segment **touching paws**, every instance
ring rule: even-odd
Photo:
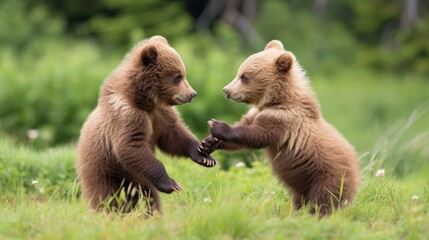
[[[204,139],[195,150],[196,150],[196,153],[191,153],[191,157],[193,161],[203,166],[207,167],[211,167],[215,166],[218,162],[214,158],[209,155],[218,148],[220,141],[229,131],[231,127],[227,124],[213,119],[208,122],[212,135]]]
[[[213,119],[212,119],[208,121],[208,123],[210,130],[212,136],[220,140],[226,140],[227,136],[230,132],[231,128],[227,123]]]
[[[207,167],[212,167],[216,165],[217,164],[217,160],[210,156],[210,154],[204,153],[200,151],[199,146],[193,149],[190,155],[191,159],[198,164]]]
[[[176,192],[182,190],[182,189],[181,185],[174,180],[170,178],[167,179],[167,180],[154,183],[154,184],[159,191],[164,193],[168,193]]]
[[[204,155],[209,155],[217,149],[219,145],[220,141],[216,138],[212,136],[209,136],[202,140],[202,141],[198,147],[198,151]]]

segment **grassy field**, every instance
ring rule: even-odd
[[[425,239],[429,228],[429,143],[429,127],[428,82],[423,79],[412,79],[370,75],[362,72],[312,76],[313,86],[320,100],[324,116],[340,130],[355,146],[361,158],[363,183],[354,203],[329,217],[320,220],[308,214],[305,210],[297,212],[292,210],[291,197],[271,173],[270,167],[262,154],[243,154],[227,155],[216,152],[215,157],[232,165],[228,172],[220,168],[206,169],[195,164],[188,160],[174,159],[158,154],[171,176],[185,188],[182,192],[161,196],[164,215],[146,219],[140,210],[127,215],[96,213],[88,209],[87,202],[80,197],[74,169],[75,157],[75,144],[36,150],[31,145],[18,143],[2,134],[0,140],[0,239],[201,239]],[[382,168],[387,170],[383,177],[376,177],[375,172]],[[234,166],[237,161],[246,161],[247,167]]]
[[[219,168],[205,169],[187,160],[170,159],[161,156],[171,176],[181,183],[184,188],[182,192],[162,196],[164,215],[146,219],[140,211],[125,215],[97,213],[88,210],[87,203],[76,195],[76,185],[71,181],[62,181],[60,175],[69,169],[74,157],[74,147],[67,147],[41,152],[34,152],[25,148],[10,148],[5,151],[5,146],[10,147],[7,140],[1,139],[2,159],[9,159],[8,164],[22,164],[21,168],[50,172],[57,181],[49,183],[45,177],[24,178],[25,182],[19,183],[11,189],[4,189],[5,183],[3,178],[0,201],[0,239],[175,239],[356,239],[422,239],[426,237],[429,226],[429,193],[427,178],[427,171],[399,179],[387,171],[384,177],[364,176],[364,183],[354,203],[330,217],[320,220],[311,216],[304,211],[293,212],[290,196],[273,177],[268,166],[262,161],[254,162],[253,168],[233,167],[228,171],[220,171]],[[2,176],[13,168],[3,166]]]

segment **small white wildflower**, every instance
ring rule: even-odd
[[[39,131],[35,129],[31,129],[27,131],[27,137],[32,140],[34,140],[39,137]]]
[[[32,180],[31,184],[33,185],[37,185],[39,183],[38,180]]]
[[[381,169],[377,170],[377,171],[375,175],[377,177],[383,177],[385,174],[385,169]]]
[[[414,195],[410,198],[414,201],[416,201],[420,198],[416,195]]]
[[[238,168],[245,167],[245,163],[241,162],[239,162],[234,165]]]
[[[211,202],[211,199],[207,197],[203,199],[203,202]]]
[[[273,197],[275,194],[275,192],[273,191],[270,193]]]
[[[44,188],[39,188],[39,193],[44,193],[45,192]]]

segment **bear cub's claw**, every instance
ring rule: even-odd
[[[218,162],[214,158],[209,155],[207,155],[201,154],[201,157],[193,161],[200,165],[207,167],[212,167],[216,165],[217,165]]]
[[[200,145],[191,151],[190,156],[193,161],[200,165],[207,167],[212,167],[216,165],[218,163],[217,160],[210,156],[210,153],[205,149],[201,147],[201,142]]]
[[[154,184],[159,191],[165,193],[170,194],[170,193],[179,191],[183,189],[179,183],[178,183],[174,180],[170,178],[168,181],[164,182],[159,182]]]
[[[227,140],[228,137],[231,131],[231,128],[227,123],[213,119],[211,119],[208,123],[209,127],[212,137],[218,140]]]
[[[211,153],[216,150],[219,144],[219,140],[218,139],[211,136],[204,138],[200,144],[197,149],[200,157],[194,162],[196,162],[201,165],[208,167],[212,167],[214,166],[218,163],[217,160],[210,156]]]
[[[209,136],[202,140],[202,141],[198,147],[198,151],[204,155],[209,155],[217,149],[220,143],[218,139],[212,136]]]
[[[208,121],[208,125],[210,128],[214,125],[212,124],[217,121],[217,120],[212,118],[212,119]]]

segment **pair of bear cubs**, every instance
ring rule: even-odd
[[[109,209],[124,212],[132,210],[142,197],[147,203],[150,215],[155,210],[161,213],[159,192],[170,193],[181,190],[181,186],[169,177],[163,164],[155,158],[155,147],[170,155],[190,158],[195,162],[206,167],[213,167],[218,162],[209,155],[216,149],[234,150],[264,148],[268,154],[274,173],[293,193],[293,202],[296,209],[308,204],[312,212],[322,215],[330,214],[332,210],[350,202],[356,193],[360,182],[358,162],[354,148],[343,138],[339,132],[325,121],[321,115],[318,103],[310,87],[304,72],[292,53],[284,50],[282,43],[276,40],[269,42],[263,51],[250,56],[240,67],[234,80],[223,89],[227,98],[254,106],[243,118],[232,126],[217,120],[209,120],[211,135],[200,142],[185,126],[174,106],[190,102],[197,95],[187,81],[185,67],[178,53],[170,46],[164,37],[155,36],[137,44],[125,57],[121,64],[112,72],[101,87],[98,105],[89,116],[82,129],[78,147],[77,171],[80,179],[83,196],[87,198],[94,209]]]

